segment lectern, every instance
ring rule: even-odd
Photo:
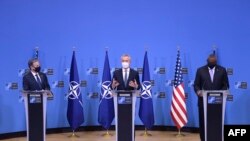
[[[136,98],[139,94],[139,91],[135,90],[131,91],[112,91],[112,94],[114,98],[115,115],[116,131],[116,141],[134,141],[135,139],[135,127],[134,123],[135,117],[135,110]]]
[[[205,137],[205,141],[224,141],[224,119],[226,102],[227,96],[229,93],[229,91],[227,90],[203,90],[202,92],[203,96],[204,114],[204,119]]]
[[[46,110],[47,98],[53,96],[51,92],[48,90],[42,90],[40,91],[22,91],[22,94],[24,98],[25,107],[26,119],[27,137],[27,141],[45,141],[46,139]]]

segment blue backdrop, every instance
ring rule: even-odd
[[[212,46],[216,45],[220,64],[228,68],[233,68],[233,75],[229,75],[230,85],[230,90],[234,97],[234,101],[227,103],[225,124],[250,124],[250,89],[239,89],[234,85],[241,81],[250,82],[249,74],[250,70],[249,64],[250,44],[250,0],[212,0],[208,1],[192,0],[187,1],[175,0],[94,0],[90,1],[84,0],[59,1],[53,0],[38,0],[34,1],[14,0],[0,0],[0,58],[1,62],[0,85],[0,134],[26,130],[25,123],[24,103],[20,100],[22,85],[22,76],[20,72],[27,68],[27,61],[33,56],[35,47],[39,46],[39,56],[43,68],[50,68],[54,69],[54,75],[47,75],[54,94],[54,100],[48,102],[47,114],[47,128],[69,127],[66,116],[67,101],[64,99],[68,89],[69,74],[64,72],[70,67],[72,49],[75,45],[80,79],[87,81],[87,87],[82,87],[85,121],[83,126],[98,125],[97,118],[99,98],[91,98],[88,94],[92,92],[100,92],[99,82],[101,78],[105,52],[105,47],[108,47],[111,68],[120,67],[120,56],[124,53],[129,53],[132,57],[132,66],[142,68],[145,48],[147,48],[150,66],[151,78],[155,81],[153,101],[155,116],[155,125],[173,125],[170,115],[170,104],[172,92],[172,87],[167,85],[166,81],[173,79],[177,50],[177,46],[180,46],[182,63],[188,70],[188,74],[184,75],[185,90],[188,94],[187,104],[188,118],[188,127],[198,127],[197,99],[193,91],[193,87],[189,85],[194,79],[197,67],[205,64],[207,56],[212,52]],[[99,68],[99,74],[88,74],[88,68]],[[155,68],[166,67],[166,74],[156,73]],[[18,89],[9,89],[10,83],[18,83]],[[64,81],[64,87],[56,87],[56,81]],[[158,98],[158,92],[165,92],[165,98]],[[136,124],[141,125],[137,110]]]

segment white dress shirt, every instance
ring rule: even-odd
[[[212,83],[214,79],[215,70],[215,67],[212,68],[212,69],[208,67],[211,80]]]
[[[37,75],[40,80],[41,83],[42,81],[40,77],[39,73],[36,73],[31,71],[31,72],[33,75],[36,81],[38,82],[36,76]]]
[[[122,69],[123,79],[125,82],[125,71],[127,71],[127,81],[128,79],[130,71],[130,68],[124,69],[123,67]]]

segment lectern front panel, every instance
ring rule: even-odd
[[[29,136],[28,134],[29,141],[44,141],[44,130],[40,130],[44,128],[43,121],[44,120],[43,117],[43,95],[41,94],[28,94],[28,109],[29,125]]]
[[[223,122],[222,124],[223,108],[223,93],[208,93],[207,96],[207,141],[222,141],[222,128]]]
[[[118,107],[118,126],[118,141],[132,141],[133,135],[133,134],[132,128],[133,124],[132,120],[133,122],[132,114],[133,116],[132,105],[133,102],[132,93],[118,93],[117,99]]]

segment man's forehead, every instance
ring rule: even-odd
[[[216,60],[216,57],[209,57],[209,60]]]
[[[123,59],[129,59],[129,57],[128,56],[124,56],[124,57],[121,58]]]
[[[32,64],[34,65],[38,65],[39,63],[39,61],[37,61]]]

